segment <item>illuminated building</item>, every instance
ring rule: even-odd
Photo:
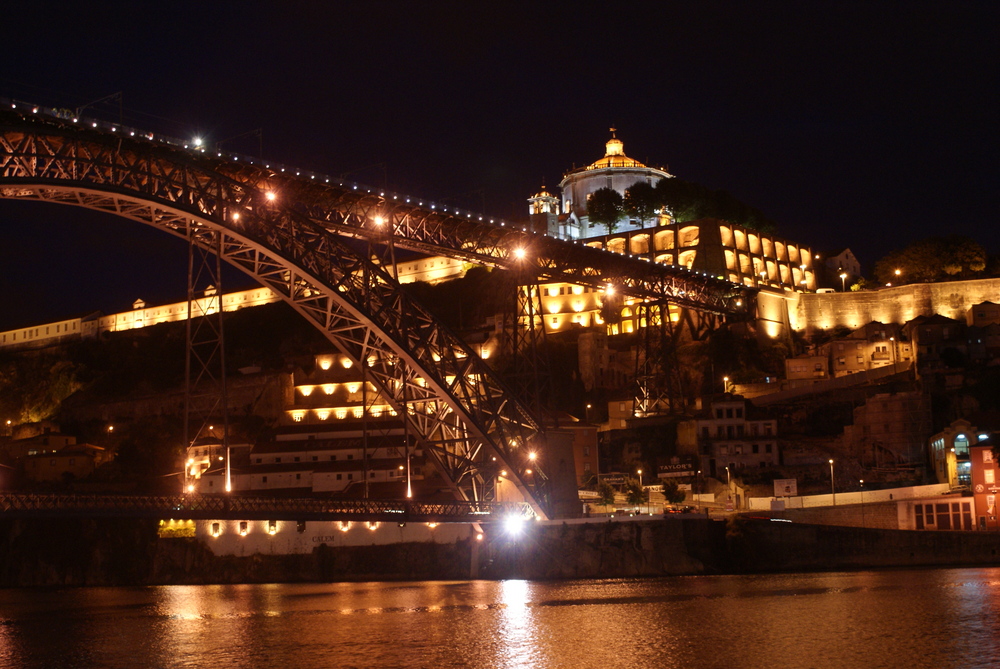
[[[273,438],[256,443],[250,451],[247,464],[232,469],[232,488],[237,491],[266,491],[270,494],[344,493],[356,496],[366,486],[389,487],[395,497],[406,497],[408,483],[425,479],[427,465],[423,452],[410,437],[408,447],[402,419],[357,367],[344,355],[331,353],[317,355],[312,372],[298,371],[293,374],[283,413]],[[224,469],[219,466],[202,474],[197,488],[201,492],[218,492],[223,484]]]
[[[611,188],[624,195],[626,189],[638,182],[644,181],[652,186],[664,179],[672,178],[665,168],[649,167],[625,155],[622,142],[615,136],[612,128],[612,137],[606,144],[606,152],[604,157],[585,167],[571,170],[565,174],[559,185],[562,191],[562,212],[565,216],[561,223],[558,236],[573,239],[592,237],[597,233],[587,214],[587,201],[591,194],[602,188]],[[657,219],[669,219],[669,216],[660,215]]]
[[[707,416],[698,419],[696,426],[702,461],[701,469],[713,477],[725,476],[726,468],[732,473],[745,468],[761,468],[779,465],[779,451],[777,437],[777,420],[760,416],[750,417],[747,413],[756,410],[740,396],[727,394],[711,402]]]
[[[683,267],[693,272],[763,289],[758,301],[758,321],[767,336],[775,337],[788,329],[788,304],[798,292],[815,290],[817,286],[813,255],[809,248],[774,236],[715,219],[705,219],[677,224],[667,212],[657,213],[651,221],[622,220],[613,233],[590,223],[587,214],[587,198],[600,188],[611,188],[622,194],[636,182],[646,182],[652,186],[673,176],[664,168],[649,167],[625,155],[622,141],[614,136],[607,143],[604,157],[587,166],[567,172],[560,184],[562,191],[561,212],[556,213],[556,197],[544,189],[528,200],[533,230],[566,239],[577,240],[586,245],[659,263]],[[620,323],[604,324],[599,314],[605,291],[563,283],[550,283],[542,287],[541,301],[546,330],[556,332],[577,328],[603,327],[610,334],[626,334],[645,327],[632,304],[625,302]],[[682,318],[679,310],[671,309],[671,320],[678,323]]]
[[[992,438],[986,438],[970,449],[971,482],[975,504],[976,526],[977,530],[1000,530],[1000,523],[998,517],[997,503],[1000,498],[1000,463],[994,451]]]
[[[928,441],[930,462],[937,482],[948,484],[951,489],[971,486],[971,470],[970,447],[988,436],[967,420],[959,419],[954,421],[942,431],[930,437]]]

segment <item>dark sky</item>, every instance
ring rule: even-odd
[[[964,233],[997,254],[996,218],[999,11],[995,2],[617,2],[591,10],[588,3],[315,2],[75,3],[37,1],[4,8],[0,95],[70,108],[121,90],[128,124],[181,137],[203,135],[211,143],[261,127],[266,158],[349,178],[506,217],[526,215],[526,199],[543,183],[553,188],[566,170],[601,158],[610,125],[616,125],[628,156],[668,168],[680,178],[731,192],[778,222],[780,235],[822,251],[850,246],[867,266],[892,249],[934,234]],[[183,299],[187,256],[182,243],[140,225],[66,207],[0,201],[0,330],[100,309],[108,313],[125,309],[139,296],[151,303]],[[240,139],[228,147],[255,154],[256,140]],[[114,121],[118,106],[97,105],[92,112]]]

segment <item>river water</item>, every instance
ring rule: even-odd
[[[148,587],[0,591],[0,667],[53,669],[159,667],[267,668],[388,667],[558,667],[608,669],[617,667],[761,669],[891,667],[965,668],[998,666],[1000,662],[1000,568],[912,570],[754,576],[709,576],[656,579],[555,582],[493,581]]]

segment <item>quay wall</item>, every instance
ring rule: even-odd
[[[0,519],[0,587],[75,586],[402,580],[462,580],[471,578],[578,579],[904,567],[969,565],[1000,566],[1000,534],[983,532],[925,532],[827,526],[748,519],[719,520],[695,516],[542,523],[532,524],[516,539],[497,527],[486,526],[481,542],[472,533],[447,542],[427,541],[363,545],[317,545],[309,553],[285,554],[216,555],[200,538],[158,538],[156,521],[125,519]]]

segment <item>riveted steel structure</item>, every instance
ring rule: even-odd
[[[439,522],[471,523],[498,522],[510,517],[529,518],[535,513],[528,504],[459,501],[443,502],[424,502],[413,500],[339,500],[308,498],[275,498],[184,495],[165,496],[47,494],[0,493],[0,514],[7,518],[76,517],[131,517],[172,519],[290,520],[404,522]]]
[[[394,246],[529,272],[538,277],[603,288],[609,285],[637,299],[673,303],[718,314],[751,315],[753,292],[740,285],[494,224],[469,214],[450,213],[403,196],[376,192],[309,173],[216,153],[114,124],[68,117],[61,113],[5,101],[0,116],[0,197],[67,204],[107,212],[147,224],[212,250],[277,294],[320,329],[354,364],[364,365],[369,379],[406,420],[458,496],[472,501],[489,501],[496,474],[501,468],[542,518],[550,515],[549,480],[545,474],[544,435],[536,418],[476,354],[407,294],[387,268]],[[539,460],[528,459],[531,451],[541,452]]]

